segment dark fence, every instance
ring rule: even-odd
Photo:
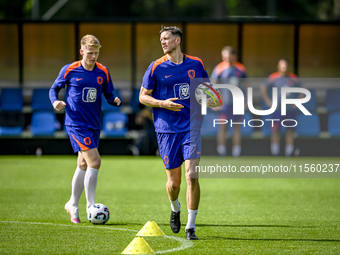
[[[330,83],[333,89],[339,87],[340,69],[340,22],[264,21],[247,20],[227,21],[176,21],[172,22],[150,21],[145,22],[120,20],[119,22],[105,21],[97,22],[66,21],[60,22],[0,21],[0,48],[3,49],[0,64],[0,88],[21,88],[23,92],[24,104],[23,110],[25,123],[23,133],[9,148],[13,149],[3,150],[0,154],[12,153],[25,154],[32,154],[44,139],[34,139],[27,143],[25,131],[30,131],[32,112],[31,105],[33,90],[37,88],[49,88],[57,76],[62,66],[79,59],[80,38],[86,34],[93,34],[98,37],[102,45],[98,61],[109,68],[116,89],[119,89],[124,102],[123,112],[129,116],[128,128],[130,132],[138,129],[134,122],[136,109],[127,108],[134,92],[139,88],[144,73],[150,63],[163,55],[159,40],[159,31],[162,25],[175,25],[181,27],[184,32],[182,51],[188,54],[200,57],[204,62],[209,75],[221,59],[221,49],[228,44],[237,49],[239,61],[246,66],[249,76],[258,87],[259,82],[275,71],[278,59],[287,58],[291,64],[291,71],[308,81],[304,84],[316,90],[318,106],[317,113],[320,117],[321,135],[310,140],[306,138],[297,139],[297,143],[302,143],[301,147],[315,142],[323,148],[320,153],[332,150],[331,144],[333,140],[329,134],[327,124],[329,112],[325,107],[326,91]],[[258,151],[251,151],[260,140],[253,138],[244,138],[245,143],[250,145],[249,150],[245,149],[244,154],[252,155]],[[132,144],[134,135],[122,142],[118,137],[117,142],[126,148],[126,142]],[[306,155],[314,155],[317,153],[307,146]],[[57,113],[57,119],[61,124],[65,115]],[[2,146],[8,143],[10,138],[0,138]],[[110,149],[101,153],[116,153]],[[57,143],[61,143],[66,138],[62,136]],[[46,153],[54,153],[50,146]],[[208,142],[212,143],[215,139],[209,138]],[[47,140],[53,145],[53,138]],[[56,143],[55,153],[59,154]],[[269,141],[267,136],[262,141]],[[327,152],[326,156],[335,154]],[[255,101],[260,102],[258,97]]]

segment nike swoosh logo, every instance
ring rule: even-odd
[[[167,75],[169,76],[165,76],[165,78],[168,78],[173,75]]]
[[[76,81],[82,80],[84,78],[77,78]]]

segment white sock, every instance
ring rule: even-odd
[[[79,200],[81,195],[84,188],[84,179],[86,172],[78,167],[77,167],[73,176],[72,183],[72,191],[70,199],[68,203],[69,205],[78,207]]]
[[[217,151],[220,156],[226,156],[226,146],[224,145],[218,145],[217,147]]]
[[[293,153],[294,149],[294,145],[292,144],[287,144],[285,148],[285,155],[288,156],[289,156]]]
[[[280,147],[279,143],[274,143],[276,142],[272,143],[271,144],[271,151],[272,155],[276,155],[275,156],[279,155],[280,151]]]
[[[188,209],[188,221],[185,229],[189,229],[194,228],[195,230],[195,223],[198,210],[199,209],[195,210],[192,210]]]
[[[180,210],[180,204],[177,198],[175,201],[171,201],[169,198],[171,205],[171,210],[174,212],[179,212]]]
[[[97,180],[99,169],[96,169],[88,167],[86,173],[84,181],[85,192],[87,203],[87,208],[92,205],[95,204],[95,193],[97,184]]]
[[[235,157],[236,157],[240,156],[242,149],[240,145],[234,145],[232,148],[232,156]]]

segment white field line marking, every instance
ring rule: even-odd
[[[172,239],[177,241],[181,243],[181,246],[179,247],[167,250],[155,252],[158,254],[172,252],[178,251],[182,250],[187,249],[193,246],[195,244],[191,241],[187,240],[183,238],[172,236],[163,236],[166,238]]]
[[[138,231],[130,229],[118,228],[113,227],[105,228],[98,226],[85,226],[73,224],[72,225],[68,224],[45,223],[39,222],[32,222],[12,221],[0,221],[0,223],[11,223],[20,224],[41,225],[48,225],[59,226],[72,227],[95,228],[99,228],[109,230],[127,231],[134,232],[138,232]],[[157,254],[161,254],[165,253],[178,251],[190,248],[194,245],[194,243],[190,241],[183,238],[173,236],[169,236],[165,235],[167,236],[162,236],[166,238],[175,240],[181,243],[181,246],[179,247],[161,251],[154,252]]]

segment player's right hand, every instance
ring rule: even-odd
[[[178,100],[178,98],[170,98],[168,99],[163,101],[162,107],[169,110],[176,111],[181,111],[182,108],[184,108],[184,106],[180,104],[172,102]]]
[[[53,104],[54,109],[58,111],[61,111],[66,105],[66,103],[65,102],[60,100],[56,100]]]

